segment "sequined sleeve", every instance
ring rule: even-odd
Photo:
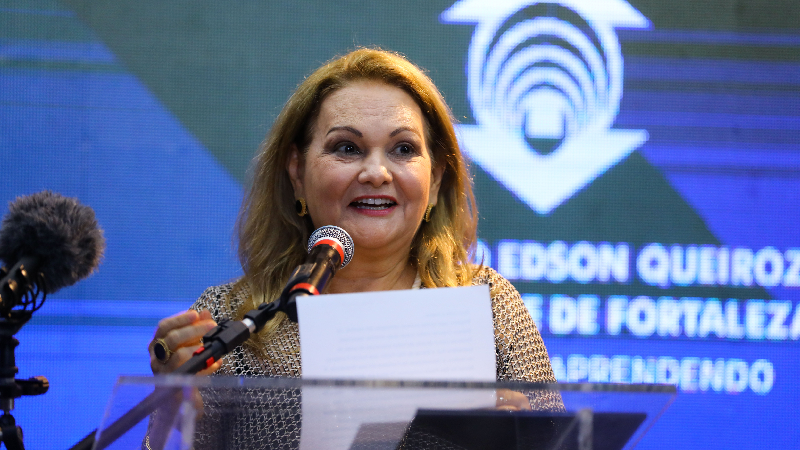
[[[491,294],[494,326],[497,381],[519,381],[545,383],[555,383],[556,381],[547,350],[540,334],[518,292],[511,283],[491,268],[484,267],[474,279],[473,284],[489,284]],[[530,391],[525,393],[530,402],[532,409],[543,411],[564,411],[564,406],[559,391]]]
[[[197,311],[208,309],[215,321],[219,321],[226,318],[231,318],[232,313],[230,310],[226,299],[231,296],[234,284],[225,284],[225,285],[210,287],[206,289],[190,308]],[[235,307],[245,300],[238,296],[234,296],[231,300],[231,304]]]
[[[483,268],[475,279],[474,284],[488,284],[491,289],[497,364],[497,381],[556,382],[543,340],[518,292],[511,283],[491,268]]]

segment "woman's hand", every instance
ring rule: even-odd
[[[191,357],[194,352],[200,347],[202,336],[218,325],[213,319],[209,311],[205,310],[199,312],[191,310],[160,320],[153,339],[149,346],[150,363],[153,374],[166,374],[174,371]],[[167,356],[164,361],[157,359],[154,349],[155,343],[159,343],[168,349]],[[198,373],[200,375],[208,375],[217,370],[221,365],[221,361],[217,361],[210,367]]]
[[[496,392],[496,410],[517,411],[530,411],[531,409],[530,403],[528,397],[520,392],[504,389],[498,389]]]

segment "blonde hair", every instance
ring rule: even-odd
[[[306,258],[305,244],[314,227],[308,216],[300,218],[295,211],[293,189],[286,168],[293,145],[305,153],[310,143],[313,128],[322,103],[329,94],[356,81],[364,80],[377,81],[402,89],[414,99],[421,109],[426,122],[427,141],[434,167],[445,167],[436,205],[430,216],[430,221],[422,224],[412,243],[411,262],[416,266],[423,285],[427,287],[461,286],[470,284],[475,270],[469,261],[476,241],[477,212],[467,165],[460,151],[453,125],[453,117],[440,92],[422,70],[398,54],[378,49],[362,48],[326,63],[303,81],[282,109],[254,161],[251,187],[243,202],[237,224],[239,243],[239,258],[244,272],[241,282],[250,286],[251,297],[236,308],[239,317],[262,302],[277,299],[292,270]],[[261,356],[264,340],[284,319],[280,317],[272,321],[250,346]]]

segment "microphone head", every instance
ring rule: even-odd
[[[47,284],[47,292],[52,293],[63,287],[70,286],[91,274],[98,266],[105,247],[105,243],[102,230],[98,226],[94,212],[90,207],[82,205],[75,199],[64,197],[48,190],[28,196],[19,197],[9,205],[9,211],[0,225],[0,258],[8,268],[24,257],[36,257],[39,261],[38,271],[44,274]]]
[[[331,225],[327,225],[319,228],[313,232],[309,238],[307,250],[310,254],[312,248],[324,240],[330,240],[339,246],[343,255],[342,262],[339,269],[344,268],[352,259],[354,252],[354,244],[352,239],[346,231],[339,227]]]

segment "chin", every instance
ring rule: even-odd
[[[379,230],[376,230],[372,232],[355,235],[350,234],[353,238],[355,246],[367,249],[378,249],[382,248],[402,246],[403,239],[395,239],[384,233]],[[410,247],[411,240],[407,244]]]

